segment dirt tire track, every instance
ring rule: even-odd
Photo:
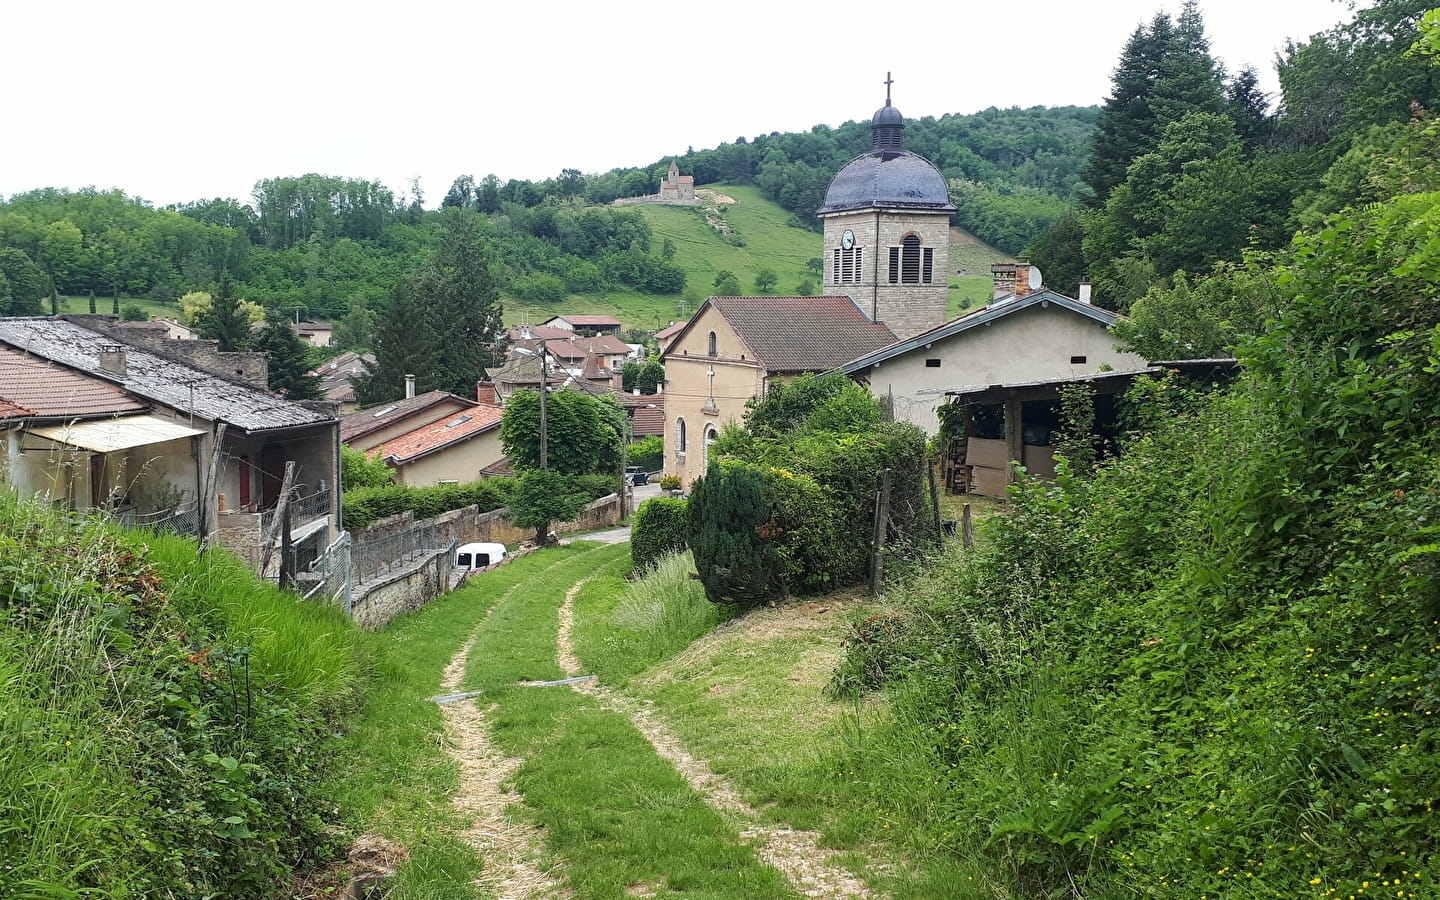
[[[523,801],[507,784],[524,760],[503,755],[491,741],[488,723],[479,703],[484,697],[441,706],[448,752],[460,767],[459,785],[452,802],[470,824],[458,837],[478,852],[484,866],[476,883],[502,900],[558,900],[572,896],[554,869],[543,869],[539,864],[543,842],[541,828],[513,820],[507,813],[508,808]],[[523,580],[505,591],[476,623],[464,645],[452,656],[441,676],[441,693],[456,693],[464,676],[467,661],[491,613],[524,584]],[[556,561],[555,565],[586,554]]]
[[[760,859],[783,873],[801,896],[819,898],[882,898],[848,870],[827,863],[827,851],[819,846],[820,835],[816,832],[763,823],[759,811],[745,802],[726,778],[713,772],[705,761],[692,755],[654,712],[633,698],[620,694],[592,680],[570,684],[572,689],[595,697],[604,708],[626,715],[661,757],[671,762],[688,784],[719,812],[741,820],[740,837],[753,848]],[[574,598],[591,578],[584,578],[569,589],[559,612],[557,659],[567,678],[583,674],[571,640],[574,618]]]

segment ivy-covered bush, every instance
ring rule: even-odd
[[[506,479],[489,479],[466,484],[440,485],[419,488],[402,485],[389,485],[345,491],[342,508],[343,527],[347,529],[363,528],[377,520],[411,510],[417,520],[431,518],[446,512],[477,504],[482,513],[504,507],[511,490],[511,482]]]
[[[631,533],[632,567],[637,574],[647,571],[666,555],[684,552],[686,548],[685,538],[688,520],[688,503],[685,499],[656,497],[641,504],[634,516]]]

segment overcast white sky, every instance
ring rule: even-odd
[[[428,206],[436,206],[457,174],[543,179],[569,166],[591,174],[771,131],[795,131],[867,117],[884,102],[884,73],[894,71],[894,104],[910,118],[997,107],[1101,103],[1123,41],[1156,11],[1178,12],[1181,0],[1037,0],[886,3],[735,0],[703,4],[526,0],[498,3],[421,0],[399,3],[254,0],[225,4],[191,0],[2,0],[0,9],[0,80],[5,128],[0,140],[0,196],[45,186],[119,188],[159,205],[217,196],[246,199],[257,179],[310,172],[378,179],[400,192],[411,175],[419,175]],[[1287,38],[1302,39],[1351,17],[1337,0],[1201,0],[1213,52],[1233,72],[1249,63],[1260,70],[1266,89],[1276,92],[1273,58]]]

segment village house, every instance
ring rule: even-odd
[[[395,473],[395,482],[417,487],[448,483],[466,483],[480,480],[483,471],[500,461],[505,456],[500,444],[500,426],[503,414],[499,408],[475,403],[462,410],[385,441],[375,452]]]
[[[370,451],[393,439],[436,421],[468,409],[474,405],[471,400],[443,391],[436,390],[415,395],[413,375],[407,379],[407,394],[405,398],[347,414],[339,421],[339,437],[344,444],[355,449]]]
[[[321,388],[326,400],[337,403],[341,414],[355,411],[358,407],[354,381],[358,377],[366,374],[375,363],[374,354],[347,351],[335,357],[308,373],[320,379]]]
[[[292,324],[290,329],[310,347],[321,348],[329,347],[333,340],[333,324],[326,322],[305,321]]]
[[[692,317],[662,357],[666,372],[665,409],[665,473],[678,476],[685,489],[707,469],[707,449],[725,423],[742,420],[747,400],[764,394],[770,385],[802,374],[829,371],[852,359],[893,343],[896,336],[883,324],[874,322],[848,297],[763,297],[710,297]]]
[[[892,402],[895,420],[912,422],[933,436],[939,429],[938,408],[944,403],[946,392],[969,386],[1063,378],[1105,371],[1135,371],[1149,365],[1142,357],[1121,350],[1107,329],[1120,319],[1120,315],[1041,287],[1036,269],[1023,264],[998,267],[997,281],[1004,288],[999,299],[948,322],[846,363],[839,370],[867,385],[876,396]]]
[[[157,524],[217,541],[258,568],[269,558],[266,575],[278,567],[279,524],[274,517],[287,465],[293,463],[290,510],[291,541],[297,568],[320,553],[338,533],[339,440],[337,419],[330,404],[290,402],[268,391],[265,354],[219,352],[214,341],[178,341],[137,329],[120,329],[109,315],[0,318],[0,350],[5,350],[7,397],[5,465],[12,483],[25,492],[49,497],[75,510],[111,510],[127,521]],[[42,404],[26,388],[38,375],[35,365],[49,366],[68,388]]]

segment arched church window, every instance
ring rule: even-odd
[[[676,449],[677,455],[682,457],[686,451],[687,437],[687,429],[686,424],[683,418],[677,418],[676,423]]]
[[[708,335],[707,351],[709,356],[717,356],[718,352],[717,332],[711,331]]]

